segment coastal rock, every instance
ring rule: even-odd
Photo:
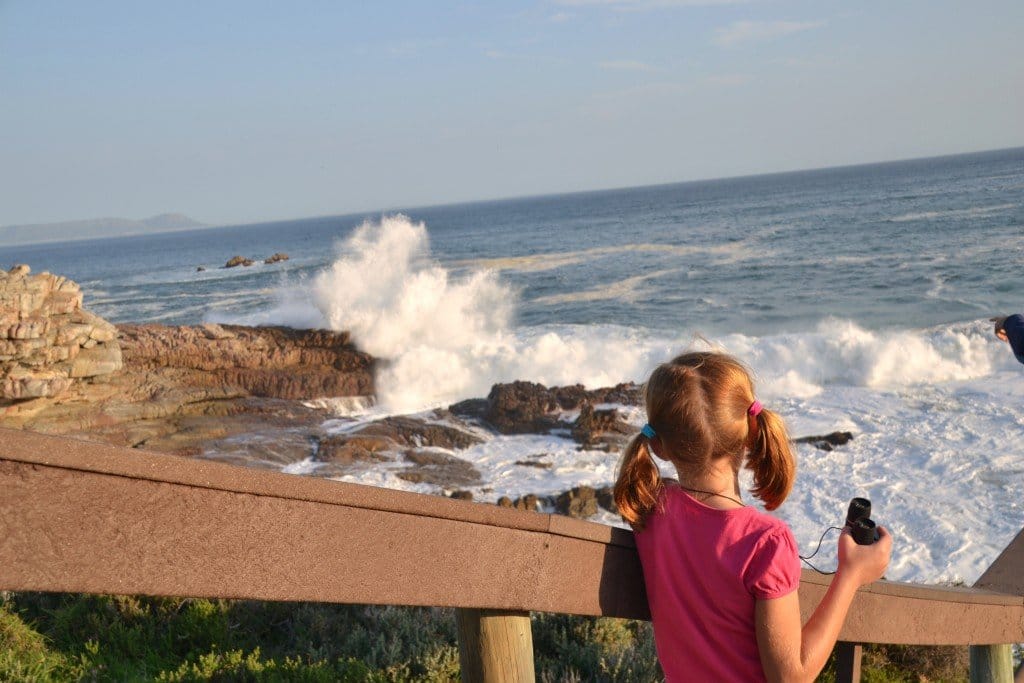
[[[642,389],[641,385],[630,382],[609,387],[587,390],[581,385],[572,385],[560,387],[555,387],[550,390],[561,408],[567,410],[573,410],[581,408],[584,403],[597,404],[604,404],[611,403],[625,405],[642,405],[643,401]]]
[[[614,499],[614,487],[608,486],[596,490],[596,497],[598,505],[604,509],[615,514],[618,514],[618,509]]]
[[[395,443],[389,439],[380,437],[333,435],[321,438],[317,441],[316,457],[317,461],[346,465],[356,462],[377,462],[389,460],[386,452],[394,449]]]
[[[587,447],[591,445],[613,449],[618,448],[632,429],[613,409],[600,409],[595,412],[594,405],[610,403],[637,405],[642,402],[641,387],[630,382],[606,388],[587,390],[581,385],[549,388],[537,383],[518,381],[511,383],[494,385],[486,399],[471,399],[452,405],[449,409],[452,413],[484,422],[503,434],[545,433],[556,428],[571,428],[575,438]],[[573,425],[562,421],[562,411],[581,410],[581,416]]]
[[[478,470],[470,463],[447,453],[426,449],[415,449],[404,452],[404,460],[412,466],[396,473],[397,478],[413,483],[426,483],[445,488],[462,487],[476,485],[481,482],[481,476]]]
[[[825,451],[833,451],[835,446],[844,445],[854,438],[852,433],[847,431],[836,431],[825,435],[817,436],[808,436],[792,439],[792,443],[809,443],[814,445],[817,449]]]
[[[554,394],[541,384],[523,381],[519,381],[509,384],[497,384],[493,386],[487,398],[488,403],[484,419],[502,434],[517,434],[545,432],[557,426],[558,420],[554,414],[559,406]]]
[[[277,263],[283,261],[289,260],[288,254],[282,252],[278,252],[264,260],[264,264],[272,264]]]
[[[156,373],[192,387],[205,388],[232,388],[253,396],[298,400],[326,397],[369,395],[373,393],[373,358],[355,348],[347,334],[321,330],[299,330],[282,327],[249,327],[230,325],[212,325],[171,327],[151,324],[143,325],[126,324],[119,327],[124,363],[134,371]]]
[[[77,284],[63,277],[44,272],[33,276],[28,265],[18,265],[7,271],[0,271],[0,409],[4,409],[14,402],[64,396],[77,379],[94,378],[118,372],[123,367],[116,328],[105,320],[81,308],[83,296]]]
[[[409,416],[392,416],[373,422],[354,433],[361,436],[377,436],[386,438],[397,444],[404,446],[445,448],[450,450],[467,448],[478,443],[482,443],[483,439],[459,427]]]
[[[330,435],[318,438],[316,460],[344,465],[363,461],[380,461],[394,459],[388,455],[403,452],[405,461],[420,466],[405,471],[400,477],[411,481],[444,482],[447,487],[478,482],[480,474],[474,469],[468,471],[463,468],[463,461],[433,449],[457,450],[482,442],[481,438],[466,431],[458,426],[436,422],[437,414],[431,419],[408,416],[393,416],[370,423],[352,432]]]
[[[495,503],[500,507],[531,511],[540,511],[542,506],[546,499],[543,499],[533,494],[528,494],[514,500],[506,496],[502,496]]]
[[[602,409],[595,409],[589,402],[585,402],[580,409],[580,413],[572,428],[572,437],[586,449],[599,449],[608,451],[621,450],[627,441],[627,435],[635,431],[633,427],[619,416],[618,410],[614,408]]]
[[[560,494],[554,501],[556,511],[561,514],[578,518],[587,518],[597,514],[598,510],[597,492],[592,488],[587,486],[580,486]]]
[[[474,398],[472,399],[467,399],[451,405],[448,409],[451,413],[463,417],[485,421],[488,410],[489,402],[487,398]]]
[[[278,327],[255,328],[212,324],[176,327],[126,324],[116,327],[81,309],[65,314],[58,325],[52,317],[43,337],[24,339],[0,339],[0,355],[7,354],[0,377],[0,426],[79,436],[120,444],[191,455],[210,447],[231,461],[247,446],[230,439],[246,433],[254,453],[279,454],[269,462],[294,462],[312,455],[316,430],[325,414],[298,402],[309,399],[373,395],[374,358],[356,349],[347,334],[321,330],[296,330]],[[332,453],[330,446],[322,450],[324,459],[354,460],[361,454]],[[0,291],[10,293],[11,274],[5,273]],[[30,281],[21,270],[12,279],[22,282]],[[19,315],[6,313],[3,320],[17,322]],[[65,346],[48,345],[51,338]]]
[[[251,259],[238,255],[237,255],[226,261],[224,268],[232,268],[240,266],[247,267],[253,265],[255,262]]]

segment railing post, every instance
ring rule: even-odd
[[[836,683],[855,683],[860,682],[863,645],[843,641],[839,641],[836,646]]]
[[[971,646],[969,656],[970,665],[969,676],[970,683],[1013,683],[1014,675],[1012,661],[1012,650],[1010,644],[998,644],[996,645]]]
[[[529,612],[461,608],[456,610],[460,656],[461,680],[465,683],[485,683],[514,682],[533,683],[535,675],[531,623]]]

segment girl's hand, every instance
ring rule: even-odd
[[[839,540],[839,562],[838,573],[847,576],[856,581],[857,585],[864,585],[880,579],[884,574],[889,562],[892,548],[892,537],[884,527],[878,526],[879,540],[871,545],[858,545],[854,540],[848,530],[843,531]]]

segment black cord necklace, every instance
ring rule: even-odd
[[[746,506],[741,500],[722,494],[704,490],[689,488],[690,487],[680,486],[685,490],[694,493],[701,493],[710,496],[715,496],[723,498],[736,503],[742,507]]]

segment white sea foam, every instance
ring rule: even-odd
[[[894,532],[896,548],[888,576],[894,580],[975,580],[1024,523],[1024,507],[1016,493],[1024,484],[1024,446],[1018,442],[1024,419],[1018,412],[1024,398],[1019,366],[983,320],[923,329],[870,330],[842,319],[824,320],[814,331],[761,336],[736,333],[706,339],[695,329],[669,334],[615,325],[516,327],[513,322],[517,294],[492,271],[471,271],[458,279],[430,258],[425,228],[400,216],[360,227],[331,266],[310,280],[295,280],[281,290],[278,305],[262,315],[263,321],[350,330],[359,346],[382,359],[376,406],[343,406],[324,428],[344,432],[372,418],[486,395],[493,383],[523,379],[554,385],[581,383],[591,388],[644,379],[656,364],[687,348],[719,348],[739,356],[754,372],[759,397],[785,418],[795,436],[845,430],[855,433],[854,441],[829,453],[800,445],[798,480],[790,499],[778,512],[793,528],[803,552],[811,551],[823,529],[839,521],[849,498],[859,494],[873,499],[876,519]],[[618,454],[581,451],[566,436],[487,436],[485,442],[456,455],[473,461],[484,481],[474,492],[479,501],[528,493],[551,495],[581,484],[601,486],[613,483]],[[398,466],[385,463],[345,479],[403,489],[437,492],[431,485],[406,483],[396,476]],[[828,539],[818,565],[833,568],[835,539]],[[626,417],[638,427],[643,421],[642,411],[632,409]],[[307,472],[310,462],[292,464],[290,471]],[[545,469],[515,463],[528,461],[548,463]]]
[[[681,256],[704,255],[709,256],[709,263],[720,265],[735,263],[755,257],[762,258],[771,256],[772,252],[767,251],[763,245],[755,246],[751,240],[708,245],[675,245],[644,243],[625,244],[572,251],[547,253],[525,256],[459,260],[449,263],[453,267],[522,272],[539,272],[588,262],[594,259],[632,253],[650,253],[667,256]]]
[[[974,207],[963,209],[953,209],[937,211],[933,211],[913,212],[894,217],[889,219],[890,222],[904,222],[928,220],[947,217],[978,217],[985,216],[1009,210],[1017,207],[1017,204],[1003,204],[984,207]]]
[[[494,382],[528,379],[551,385],[578,383],[593,387],[641,379],[659,362],[679,350],[700,344],[701,330],[683,330],[671,336],[616,325],[558,326],[515,328],[512,323],[517,294],[491,271],[473,271],[459,280],[430,258],[426,228],[399,215],[361,226],[339,249],[338,259],[307,283],[304,279],[281,288],[276,307],[235,320],[252,324],[269,322],[350,331],[360,347],[383,360],[377,381],[379,404],[387,412],[411,412],[469,397],[484,396]],[[824,321],[816,332],[757,337],[734,334],[715,339],[713,344],[744,358],[757,372],[767,396],[811,397],[830,385],[858,386],[881,389],[983,377],[1013,362],[981,322],[926,330],[871,331],[839,319]],[[638,287],[651,274],[610,287],[616,291]],[[594,297],[610,295],[607,288],[588,293]]]
[[[678,273],[680,269],[665,269],[649,272],[606,285],[596,287],[582,291],[539,297],[534,300],[535,303],[548,304],[574,303],[605,300],[615,300],[629,302],[636,302],[644,296],[643,286],[647,281],[668,275]]]

